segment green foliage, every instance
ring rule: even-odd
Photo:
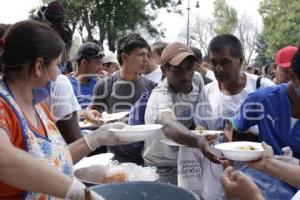
[[[268,45],[266,52],[266,57],[274,57],[275,52],[279,49],[285,46],[289,45],[293,45],[298,46],[299,44],[300,32],[300,0],[262,0],[260,4],[259,11],[263,18],[264,27],[265,31],[265,38]]]
[[[233,33],[236,28],[238,21],[237,15],[237,11],[232,7],[228,6],[225,0],[215,0],[214,3],[214,7],[213,14],[214,20],[216,24],[215,25],[214,32],[217,34]]]
[[[261,67],[272,60],[272,57],[268,57],[267,58],[266,53],[268,46],[266,42],[265,37],[266,36],[264,32],[261,32],[257,37],[255,44],[255,51],[257,55],[256,56],[254,60],[254,66]]]
[[[156,16],[155,12],[157,9],[167,7],[176,13],[176,5],[175,0],[60,0],[64,5],[68,21],[71,26],[73,31],[78,30],[82,37],[82,41],[91,40],[98,40],[103,46],[103,41],[107,38],[109,49],[113,51],[115,50],[115,44],[118,38],[129,32],[137,32],[141,28],[145,28],[151,36],[159,34],[157,27],[154,27],[151,22],[155,20]],[[87,38],[83,37],[85,30],[87,33]],[[43,2],[50,2],[48,0]]]

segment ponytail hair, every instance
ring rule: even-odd
[[[38,10],[37,15],[34,19],[35,20],[40,21],[47,24],[57,32],[65,43],[67,52],[69,51],[72,45],[72,39],[73,33],[66,20],[65,15],[65,11],[63,5],[60,1],[56,0],[48,4],[48,6],[43,6]]]

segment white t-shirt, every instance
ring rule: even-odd
[[[77,111],[81,109],[81,108],[75,96],[73,91],[72,86],[67,76],[61,74],[57,76],[57,80],[51,86],[51,93],[50,97],[45,100],[46,105],[47,104],[50,111],[52,115],[54,120],[57,121],[70,114],[75,111]]]
[[[214,81],[210,83],[205,86],[201,95],[198,103],[197,108],[195,119],[195,124],[202,126],[207,129],[212,130],[224,130],[224,119],[231,119],[235,114],[243,102],[249,94],[257,90],[256,85],[257,80],[258,76],[249,73],[245,73],[246,75],[246,84],[243,90],[239,93],[235,95],[231,95],[231,96],[223,94],[220,90],[218,82]],[[260,81],[260,88],[267,87],[275,84],[270,80],[263,77]]]
[[[213,71],[208,69],[206,75],[205,73],[205,77],[206,77],[212,80],[213,81],[217,80],[216,79]]]
[[[159,115],[164,112],[173,112],[177,119],[177,121],[189,128],[193,123],[194,110],[196,105],[198,101],[200,90],[203,86],[203,80],[201,75],[194,74],[192,85],[193,85],[193,89],[190,93],[186,94],[182,94],[176,93],[171,89],[168,83],[167,79],[165,79],[155,88],[154,88],[148,101],[145,113],[145,124],[151,124],[155,123]],[[145,141],[143,157],[147,163],[156,166],[177,166],[177,156],[178,150],[160,142],[161,139],[166,138],[166,137],[162,131],[160,134],[156,134],[153,140]]]
[[[214,130],[223,130],[225,127],[224,119],[231,119],[239,108],[242,103],[248,95],[256,90],[257,77],[258,76],[246,73],[246,84],[244,89],[238,94],[230,96],[224,94],[220,91],[218,82],[214,81],[204,86],[204,88],[199,98],[199,102],[196,108],[195,125],[204,127],[205,129]],[[187,174],[178,174],[178,181],[179,185],[193,191],[204,199],[211,199],[218,200],[223,198],[223,191],[220,182],[220,176],[223,171],[223,167],[221,165],[215,164],[205,157],[199,149],[184,147],[180,147],[179,152],[178,162],[185,163],[197,163],[192,167],[195,169],[193,173]],[[273,85],[275,84],[268,79],[262,78],[260,83],[260,87],[264,87]],[[213,147],[218,141],[217,139],[211,146],[211,151],[218,155],[222,154]],[[179,167],[178,171],[188,168],[188,165],[184,165],[179,163]],[[221,135],[218,139],[222,140]]]
[[[160,83],[162,80],[161,81],[162,77],[162,72],[160,67],[159,65],[156,69],[148,74],[143,74],[144,77],[157,83]]]
[[[298,120],[297,118],[291,117],[291,129],[292,129]]]
[[[298,192],[293,196],[291,200],[300,200],[300,190],[298,190]]]

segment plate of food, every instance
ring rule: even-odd
[[[81,128],[96,128],[100,127],[100,124],[95,124],[85,119],[85,120],[79,122],[80,129]]]
[[[224,131],[220,130],[206,130],[202,128],[198,127],[194,130],[192,130],[192,132],[198,134],[196,135],[205,136],[210,136],[223,134]]]
[[[159,141],[170,146],[185,146],[187,145],[180,144],[170,139],[166,138],[162,139]]]
[[[156,167],[145,167],[137,165],[134,163],[121,163],[123,164],[103,165],[92,165],[87,167],[79,168],[74,171],[74,176],[88,186],[96,185],[106,183],[118,183],[134,181],[155,181],[160,177],[156,172]]]
[[[134,142],[143,141],[150,138],[154,135],[161,132],[162,125],[160,124],[147,124],[143,125],[138,125],[130,126],[128,125],[121,129],[114,128],[108,129],[112,132],[119,138],[124,141],[130,142]]]
[[[96,120],[100,123],[96,124],[91,122],[87,120],[86,119],[78,123],[81,128],[97,128],[101,126],[101,124],[111,122],[120,120],[127,116],[130,113],[127,111],[123,111],[125,112],[121,112],[109,114],[107,112],[103,112],[100,116],[95,117],[95,121]]]
[[[215,145],[215,148],[221,150],[225,157],[226,158],[230,160],[241,161],[251,161],[259,159],[263,154],[264,150],[261,143],[253,142],[241,141],[243,142],[232,142],[222,143]]]

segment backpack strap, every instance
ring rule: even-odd
[[[261,81],[262,77],[261,76],[257,78],[256,83],[256,89],[259,89],[261,86]]]

